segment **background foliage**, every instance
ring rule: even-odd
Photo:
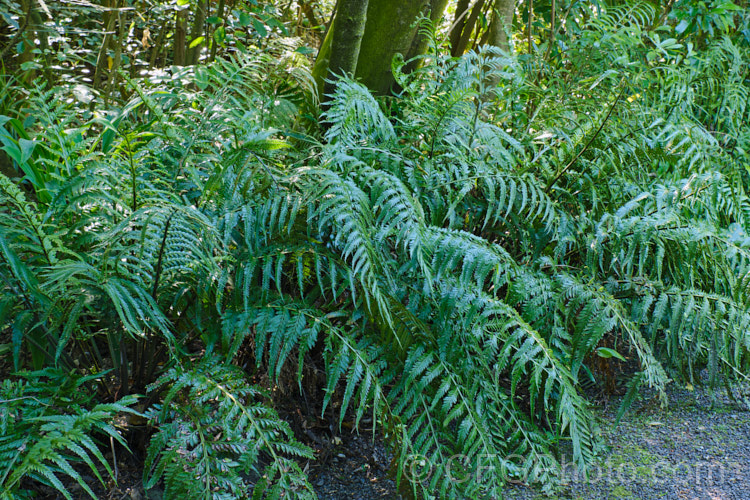
[[[609,393],[627,386],[623,412],[645,387],[666,404],[665,386],[671,381],[699,383],[704,369],[712,386],[746,378],[750,343],[748,303],[750,261],[748,19],[742,7],[728,2],[671,2],[662,10],[649,3],[566,3],[553,31],[550,6],[538,1],[534,18],[519,8],[517,48],[510,54],[485,46],[454,57],[441,28],[422,23],[431,50],[414,72],[394,62],[400,94],[377,99],[358,82],[341,78],[321,114],[304,48],[315,24],[300,2],[297,11],[251,2],[221,2],[204,13],[199,2],[82,4],[4,1],[6,68],[0,122],[4,169],[0,179],[0,350],[7,360],[0,395],[0,481],[4,498],[25,498],[32,482],[48,485],[70,499],[70,481],[96,496],[83,477],[87,469],[104,485],[115,472],[101,450],[127,448],[144,458],[144,488],[161,484],[168,497],[237,498],[315,497],[303,468],[313,454],[284,419],[273,389],[286,388],[316,401],[315,411],[357,424],[369,413],[395,452],[395,478],[416,496],[475,498],[497,496],[510,476],[553,488],[560,454],[569,452],[583,470],[598,452],[597,429],[589,409],[592,386]],[[433,466],[427,478],[406,474],[415,455]],[[480,481],[449,481],[480,468],[495,470]],[[199,30],[180,40],[181,22]]]

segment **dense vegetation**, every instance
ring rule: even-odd
[[[0,371],[0,499],[31,498],[41,483],[72,499],[72,485],[90,494],[116,477],[116,466],[104,454],[142,456],[144,488],[160,485],[167,498],[314,498],[303,464],[314,456],[282,412],[284,399],[306,400],[306,409],[358,425],[367,414],[395,453],[394,476],[415,497],[497,498],[507,478],[521,478],[551,491],[562,449],[584,470],[598,452],[597,432],[584,387],[612,392],[625,382],[625,409],[647,387],[665,404],[669,381],[697,384],[704,369],[712,386],[747,378],[750,361],[750,22],[745,1],[612,2],[540,2],[515,16],[515,47],[510,53],[486,44],[452,57],[444,25],[420,20],[427,52],[411,65],[396,57],[394,94],[375,98],[362,82],[339,78],[321,109],[308,55],[321,38],[308,3],[293,9],[247,2],[101,2],[105,5],[0,0],[3,11],[0,182]],[[424,457],[433,472],[426,477],[405,473],[414,456]],[[176,27],[152,43],[159,24]]]

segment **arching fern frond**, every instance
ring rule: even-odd
[[[295,458],[312,458],[312,450],[294,440],[290,426],[278,417],[262,400],[262,394],[259,389],[248,384],[241,370],[207,359],[191,368],[176,367],[168,371],[151,387],[151,391],[166,390],[160,410],[152,414],[160,429],[149,447],[145,468],[145,486],[150,488],[163,478],[165,487],[165,495],[212,499],[244,497],[279,498],[283,492],[295,498],[316,498]]]

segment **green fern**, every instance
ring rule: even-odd
[[[290,458],[312,458],[312,450],[294,441],[290,427],[261,401],[261,391],[247,383],[243,373],[237,369],[208,359],[189,369],[173,368],[160,377],[149,389],[153,392],[165,390],[159,410],[151,414],[159,430],[150,443],[145,466],[145,485],[148,490],[163,479],[165,495],[171,498],[188,495],[195,498],[236,498],[241,497],[266,498],[314,498],[314,494],[298,464]]]
[[[626,407],[644,386],[655,390],[665,404],[667,383],[693,381],[707,368],[712,386],[742,376],[749,367],[750,201],[748,195],[747,81],[742,70],[750,56],[746,43],[729,35],[689,46],[669,26],[653,27],[657,14],[649,3],[630,3],[582,11],[574,5],[565,23],[564,46],[516,57],[486,47],[456,59],[444,54],[433,29],[421,26],[433,52],[418,61],[393,63],[401,94],[383,101],[349,78],[339,79],[317,129],[299,115],[315,109],[315,87],[289,44],[268,47],[273,55],[247,52],[204,66],[176,69],[169,79],[151,82],[126,80],[133,96],[121,108],[87,121],[70,112],[69,89],[34,90],[23,111],[36,117],[27,123],[3,119],[3,148],[18,154],[23,136],[29,157],[17,164],[19,180],[0,175],[0,328],[16,368],[53,366],[92,374],[113,366],[112,384],[93,385],[110,399],[149,388],[156,431],[149,446],[145,485],[153,487],[162,480],[168,497],[312,497],[301,463],[313,457],[236,362],[275,385],[304,388],[306,369],[325,374],[318,382],[319,410],[359,426],[368,412],[394,450],[396,480],[416,497],[475,498],[500,496],[507,479],[538,482],[546,492],[554,490],[559,457],[571,451],[576,465],[585,471],[599,451],[594,420],[581,390],[584,376],[599,383],[612,370],[627,378]],[[52,440],[36,450],[46,469],[18,468],[18,430],[0,447],[6,478],[17,492],[20,480],[37,480],[63,491],[60,471],[80,484],[79,467],[108,470],[85,433],[107,429],[105,416],[126,410],[102,407],[85,420],[94,405],[79,403],[81,414],[43,413],[29,425]],[[6,397],[10,409],[35,400]],[[35,378],[22,390],[43,391]],[[417,477],[414,468],[424,466],[430,474]],[[620,355],[602,359],[602,347]],[[22,391],[14,381],[6,391]]]
[[[81,391],[88,378],[71,378],[69,374],[46,370],[24,374],[25,380],[5,380],[0,388],[0,472],[1,499],[27,498],[23,485],[25,480],[34,480],[51,487],[68,499],[74,498],[60,476],[67,476],[92,498],[98,498],[82,475],[81,466],[88,470],[104,485],[102,470],[112,479],[115,475],[111,465],[104,457],[96,440],[98,436],[107,438],[127,449],[127,443],[113,422],[127,414],[138,415],[131,407],[138,401],[134,396],[127,396],[114,403],[91,404],[90,398]]]

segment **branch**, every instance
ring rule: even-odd
[[[589,147],[599,134],[610,117],[614,109],[624,93],[626,87],[623,86],[609,110],[607,114],[594,134],[589,140],[582,150],[550,181],[545,189],[545,194],[548,194],[552,187],[562,176],[580,157]]]
[[[23,34],[28,26],[29,20],[31,16],[33,6],[33,2],[30,2],[27,9],[26,14],[24,17],[23,23],[13,37],[7,44],[0,53],[0,60],[5,61],[5,56],[9,49],[17,44],[18,40]]]

